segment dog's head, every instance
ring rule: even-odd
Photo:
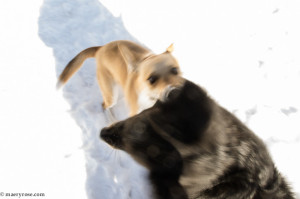
[[[141,55],[137,58],[135,54],[130,51],[126,48],[119,46],[122,55],[128,66],[130,73],[134,74],[136,78],[135,85],[135,89],[137,89],[139,93],[144,93],[154,104],[157,99],[164,100],[167,93],[172,89],[180,87],[184,82],[181,76],[182,75],[180,69],[179,65],[176,59],[172,56],[173,48],[173,44],[171,44],[164,53],[158,54],[148,53]]]
[[[196,154],[201,153],[199,150],[200,146],[207,149],[208,142],[206,130],[209,126],[211,115],[212,102],[207,96],[205,92],[196,85],[191,82],[184,80],[183,86],[171,90],[164,101],[158,100],[153,107],[149,108],[138,114],[123,121],[116,123],[109,127],[102,129],[100,135],[103,140],[113,147],[127,152],[138,162],[150,170],[150,178],[156,188],[156,191],[160,198],[188,198],[186,192],[180,183],[180,179],[185,169],[186,160],[187,161]]]
[[[200,143],[202,138],[205,138],[204,133],[209,123],[211,115],[211,103],[205,92],[196,85],[186,80],[182,87],[172,90],[165,101],[159,101],[152,107],[132,117],[120,122],[116,123],[109,127],[102,129],[100,135],[103,140],[115,148],[123,150],[130,154],[137,161],[152,171],[159,171],[180,173],[182,168],[182,155],[187,146]]]
[[[165,99],[167,93],[169,93],[172,89],[180,87],[184,82],[181,76],[182,74],[179,65],[177,61],[172,54],[173,49],[173,45],[170,45],[164,53],[156,55],[151,55],[146,57],[139,63],[138,72],[138,80],[139,90],[147,93],[150,98],[163,100]]]
[[[172,145],[163,139],[156,133],[156,129],[149,123],[148,118],[144,114],[148,114],[147,111],[142,115],[137,115],[130,118],[124,121],[119,122],[109,127],[101,129],[101,138],[110,145],[114,148],[120,149],[125,151],[131,155],[136,161],[152,171],[155,170],[176,170],[180,170],[181,165],[180,161],[180,155]]]

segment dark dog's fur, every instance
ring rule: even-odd
[[[100,137],[113,147],[126,151],[136,160],[150,170],[150,178],[156,190],[157,198],[170,199],[185,199],[189,198],[198,199],[293,199],[294,197],[284,179],[277,170],[263,142],[234,116],[209,98],[205,91],[187,79],[181,88],[171,91],[166,101],[162,102],[158,101],[154,106],[133,117],[115,124],[110,127],[102,129]]]

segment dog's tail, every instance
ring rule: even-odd
[[[91,47],[84,50],[74,57],[67,65],[61,74],[58,79],[57,86],[56,84],[57,89],[58,89],[64,85],[72,76],[74,73],[78,71],[78,70],[82,65],[84,61],[88,58],[95,57],[95,53],[102,47],[100,46],[96,46],[98,47]]]

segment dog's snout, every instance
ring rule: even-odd
[[[115,131],[115,130],[109,127],[106,127],[102,129],[100,133],[100,138],[105,141],[105,142],[113,147],[117,148],[121,148],[121,139],[120,135],[116,132]]]
[[[178,87],[174,86],[168,85],[165,89],[163,93],[162,94],[161,101],[166,101],[176,97],[176,95],[177,97],[180,90]]]
[[[111,138],[109,137],[111,137],[109,129],[106,127],[102,129],[100,133],[100,138],[106,142],[110,144],[111,142]]]
[[[109,133],[108,132],[108,128],[106,127],[104,128],[100,131],[100,138],[104,139]]]
[[[102,129],[100,133],[100,138],[107,142],[109,141],[107,140],[112,140],[112,137],[114,137],[114,135],[112,131],[109,127],[106,127]]]
[[[172,87],[169,91],[166,97],[168,99],[172,99],[177,97],[180,93],[180,88],[174,87]]]

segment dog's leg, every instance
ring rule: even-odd
[[[114,102],[114,90],[113,92],[115,82],[114,81],[112,76],[110,72],[103,67],[102,67],[100,63],[98,63],[97,66],[98,67],[97,72],[97,78],[100,89],[102,94],[103,100],[102,107],[105,109],[112,107]]]
[[[135,82],[137,79],[137,74],[135,73],[133,73],[129,75],[128,80],[125,86],[125,97],[130,109],[130,111],[129,115],[132,116],[136,115],[137,114],[139,109],[138,100],[138,96],[136,86],[137,86],[137,82]]]
[[[115,83],[112,76],[109,72],[110,71],[105,70],[105,68],[101,67],[100,63],[97,64],[98,69],[97,72],[97,76],[98,84],[100,88],[102,94],[103,100],[102,106],[105,114],[106,114],[109,123],[113,123],[117,121],[115,116],[114,115],[112,110],[111,109],[114,104],[116,100],[117,96],[114,96],[114,87]]]
[[[138,108],[137,99],[133,99],[133,100],[129,102],[130,110],[130,111],[129,115],[132,116],[136,115],[138,112]]]

